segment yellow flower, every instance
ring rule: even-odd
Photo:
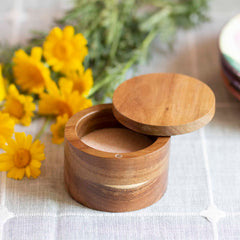
[[[52,142],[56,144],[61,144],[64,140],[64,134],[65,126],[68,120],[69,119],[67,114],[62,115],[64,116],[58,116],[57,119],[56,123],[51,126],[51,131],[53,135]]]
[[[84,71],[84,68],[81,64],[77,70],[78,71],[70,71],[67,75],[66,73],[66,78],[63,78],[73,82],[73,90],[76,90],[81,94],[85,96],[87,96],[90,90],[93,85],[92,69],[86,69],[88,70]]]
[[[9,114],[0,112],[0,147],[2,147],[8,139],[12,137],[14,130],[14,120],[10,118]]]
[[[86,98],[78,93],[78,91],[73,91],[73,83],[70,81],[66,81],[68,80],[61,79],[59,82],[59,90],[55,82],[52,81],[48,84],[47,89],[48,93],[43,93],[40,95],[39,108],[39,113],[43,115],[62,115],[66,114],[70,117],[81,110],[91,106],[92,104],[91,100]]]
[[[21,88],[25,91],[36,93],[41,93],[44,89],[46,85],[46,84],[50,79],[50,72],[48,68],[41,62],[42,53],[42,49],[39,47],[34,47],[31,51],[31,55],[29,56],[21,49],[15,52],[15,56],[13,59],[14,64],[13,69],[14,75],[16,79],[16,83],[21,86]]]
[[[6,88],[4,79],[2,75],[2,66],[0,63],[0,101],[4,100],[6,96]]]
[[[53,28],[47,37],[44,43],[43,48],[43,53],[46,60],[49,65],[52,66],[54,71],[59,72],[59,71],[64,72],[77,69],[84,59],[88,52],[87,46],[87,41],[82,34],[78,33],[79,34],[74,35],[74,28],[71,26],[67,26],[62,30],[58,27]]]
[[[8,171],[7,177],[17,179],[22,179],[26,173],[26,175],[29,179],[31,177],[36,178],[40,175],[41,171],[40,172],[41,161],[45,159],[44,150],[44,146],[38,139],[32,143],[32,136],[30,135],[26,136],[25,133],[15,133],[15,140],[9,139],[4,147],[5,152],[0,155],[0,171]]]
[[[21,123],[21,124],[26,126],[30,125],[31,121],[31,117],[34,115],[33,112],[35,109],[35,105],[33,102],[33,98],[30,96],[23,95],[19,93],[15,85],[11,84],[9,87],[8,92],[8,96],[7,94],[6,100],[3,111],[7,113],[14,119],[16,123]]]

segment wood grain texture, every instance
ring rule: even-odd
[[[166,190],[168,171],[168,165],[170,141],[170,137],[153,137],[154,143],[146,148],[135,152],[118,154],[100,151],[92,148],[83,143],[80,138],[86,134],[97,129],[112,127],[123,127],[114,117],[112,113],[112,104],[103,104],[86,109],[74,115],[68,122],[65,129],[65,149],[64,172],[66,186],[71,196],[79,202],[91,208],[104,211],[119,212],[136,210],[150,205],[159,200]]]
[[[150,135],[161,136],[169,136],[187,133],[198,129],[210,122],[214,115],[215,111],[215,97],[213,92],[207,85],[200,81],[191,77],[179,74],[156,73],[154,74],[148,74],[135,77],[124,82],[115,91],[113,97],[113,111],[114,115],[122,124],[131,129],[138,132]]]

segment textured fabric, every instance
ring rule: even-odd
[[[213,0],[211,13],[212,21],[193,31],[179,34],[175,47],[175,51],[163,56],[160,50],[160,44],[158,40],[153,43],[152,60],[145,66],[139,68],[137,74],[156,72],[176,72],[190,75],[200,79],[208,84],[214,91],[216,95],[216,115],[213,121],[204,128],[193,133],[172,137],[168,188],[163,198],[158,202],[148,208],[133,212],[125,213],[113,213],[101,212],[89,209],[75,202],[66,191],[63,179],[63,146],[53,145],[51,141],[51,136],[49,132],[44,135],[41,140],[46,144],[46,158],[41,169],[42,173],[38,179],[34,180],[25,179],[21,181],[7,179],[5,173],[0,173],[0,240],[38,240],[42,239],[57,240],[61,239],[74,240],[79,239],[84,240],[135,239],[152,240],[165,239],[169,240],[192,239],[206,240],[211,239],[231,240],[240,239],[240,104],[225,89],[221,78],[218,51],[218,35],[221,28],[226,21],[239,11],[239,0]],[[2,2],[0,10],[2,18],[0,20],[1,39],[7,39],[12,43],[22,41],[28,36],[28,29],[47,29],[55,16],[62,12],[59,9],[66,5],[65,1],[12,0]],[[43,123],[43,119],[38,119],[28,128],[17,126],[16,131],[22,131],[35,135]]]

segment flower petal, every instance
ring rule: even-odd
[[[15,57],[13,58],[13,62],[16,64],[18,62],[19,58],[23,58],[24,59],[28,57],[24,50],[22,49],[20,49],[15,52]]]
[[[53,81],[49,81],[47,84],[47,89],[48,93],[55,97],[56,97],[60,96],[59,90],[55,82]]]
[[[31,135],[27,135],[26,139],[25,148],[29,150],[30,150],[30,149],[32,142],[32,136]]]
[[[16,142],[17,141],[15,141],[12,139],[8,139],[7,143],[9,144],[7,145],[6,145],[2,148],[7,152],[13,154],[15,153],[18,148],[18,146]]]
[[[12,159],[8,153],[4,153],[0,154],[0,162],[12,161]]]
[[[26,140],[26,136],[24,132],[16,132],[15,135],[16,142],[18,146],[19,147],[25,148],[23,147],[25,147]]]
[[[14,165],[12,161],[7,161],[3,162],[0,162],[0,171],[9,171],[12,167],[13,169]]]
[[[29,179],[31,176],[31,171],[29,166],[27,166],[25,170],[26,175]]]
[[[38,61],[41,61],[42,53],[42,48],[40,47],[33,47],[31,51],[31,57]]]
[[[21,180],[24,176],[25,170],[24,168],[15,168],[17,167],[13,168],[10,170],[9,171],[7,175],[7,177],[12,178],[17,180]]]
[[[33,142],[30,148],[31,155],[33,156],[35,154],[40,153],[42,154],[44,150],[45,147],[44,144],[41,143],[40,140],[37,140]]]
[[[30,164],[30,166],[37,168],[40,168],[41,166],[41,162],[36,160],[32,160]]]
[[[45,154],[43,153],[33,153],[32,156],[32,160],[42,161],[45,160]]]
[[[73,82],[71,81],[66,80],[68,79],[62,78],[59,80],[59,84],[61,91],[61,92],[63,95],[67,95],[71,94],[73,86]]]
[[[74,35],[74,28],[71,26],[66,26],[63,30],[63,37],[66,39],[71,39]]]
[[[37,178],[41,173],[41,170],[38,168],[37,168],[30,166],[31,174],[31,175],[33,178]]]
[[[49,35],[49,36],[53,37],[58,38],[58,39],[62,37],[62,30],[58,27],[54,27],[51,31]]]

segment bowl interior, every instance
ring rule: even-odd
[[[125,127],[117,121],[113,114],[111,109],[107,108],[109,109],[103,109],[99,111],[92,112],[88,114],[83,118],[79,121],[76,127],[77,134],[80,140],[81,140],[81,138],[90,133],[96,130],[102,129],[105,128],[121,128],[128,129]],[[156,141],[157,137],[153,136],[148,136],[152,141],[152,143],[146,147],[148,147],[149,146]],[[131,132],[133,130],[127,129]]]

